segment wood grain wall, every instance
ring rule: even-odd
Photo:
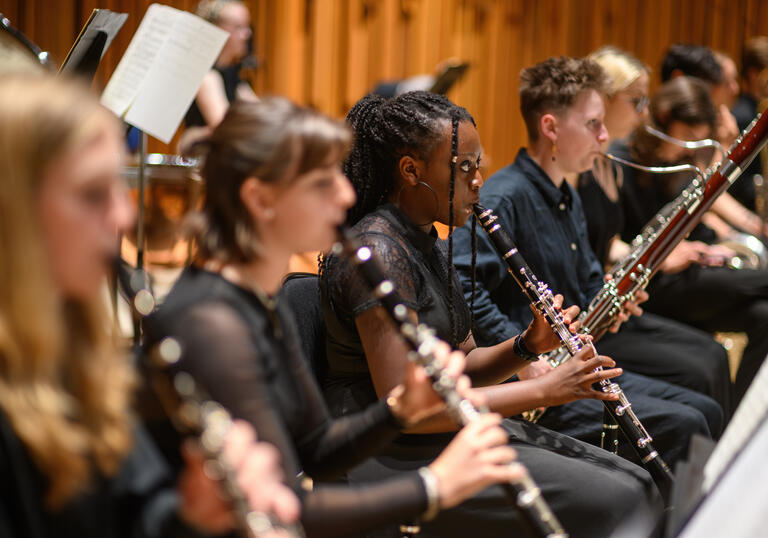
[[[380,80],[395,79],[433,71],[438,62],[452,56],[472,63],[469,72],[448,96],[469,109],[477,119],[492,171],[512,160],[517,148],[525,143],[525,132],[518,110],[517,81],[519,69],[553,55],[584,55],[602,45],[612,44],[631,51],[655,69],[668,45],[675,42],[703,43],[738,57],[744,39],[768,31],[768,0],[246,0],[253,14],[255,49],[263,64],[251,79],[258,94],[280,94],[338,117]],[[0,10],[15,26],[60,62],[92,9],[99,6],[131,14],[106,57],[97,76],[97,85],[103,86],[119,60],[150,1],[143,0],[0,0]],[[178,8],[192,10],[197,0],[173,0],[165,2]],[[150,144],[153,151],[170,151],[155,140]]]

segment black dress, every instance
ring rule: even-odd
[[[239,74],[242,66],[239,62],[238,64],[221,68],[214,66],[213,70],[217,72],[221,75],[227,100],[231,104],[237,98],[237,88],[239,84],[244,83]],[[185,127],[192,127],[194,126],[205,127],[207,124],[199,108],[195,99],[190,106],[184,118]]]
[[[606,537],[627,514],[636,508],[650,509],[658,504],[658,495],[648,474],[639,467],[595,447],[522,420],[508,419],[503,422],[512,445],[542,490],[545,498],[572,537]],[[362,242],[371,247],[406,304],[418,313],[419,321],[429,324],[443,340],[455,343],[463,341],[469,336],[469,309],[463,299],[459,282],[448,270],[445,244],[437,239],[434,229],[431,234],[424,233],[393,205],[384,204],[353,227]],[[328,345],[329,370],[325,393],[334,414],[346,415],[368,406],[376,397],[354,318],[378,304],[350,264],[331,255],[326,261],[321,278]],[[435,520],[422,526],[422,535],[441,537],[496,537],[523,533],[517,512],[512,508],[498,486],[487,489],[455,508],[441,512]],[[394,476],[403,471],[417,468],[436,457],[451,438],[451,434],[402,435],[381,454],[348,473],[349,482],[356,483],[376,477]],[[451,329],[448,288],[449,279],[453,279],[454,330]],[[396,529],[382,528],[368,536],[397,536]]]
[[[285,475],[302,498],[302,522],[309,536],[343,536],[391,521],[400,522],[421,514],[426,508],[426,493],[418,473],[406,473],[387,481],[356,487],[317,484],[320,480],[337,478],[344,470],[363,460],[397,435],[396,425],[384,401],[374,401],[364,411],[340,420],[331,420],[318,388],[302,356],[293,319],[281,300],[261,299],[255,293],[235,285],[215,273],[192,267],[185,270],[159,311],[147,320],[147,346],[151,346],[165,336],[171,335],[179,340],[185,352],[178,367],[193,374],[210,396],[228,409],[236,417],[247,420],[254,426],[260,440],[272,443],[280,452]],[[312,492],[299,489],[297,475],[301,470],[316,481]],[[166,449],[175,446],[172,430],[156,428]]]
[[[42,503],[48,483],[34,464],[4,414],[0,413],[0,527],[0,536],[11,538],[124,538],[197,537],[201,535],[183,525],[177,516],[178,498],[170,470],[148,438],[140,429],[136,430],[133,447],[114,477],[108,478],[97,475],[89,489],[70,500],[61,509],[51,510]]]

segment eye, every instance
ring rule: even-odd
[[[469,160],[470,159],[465,160],[458,164],[458,168],[464,173],[468,174],[479,169],[481,165],[481,161],[482,157],[480,155],[475,161]]]
[[[86,186],[81,190],[80,195],[81,198],[86,205],[96,208],[106,205],[110,198],[111,193],[109,185],[97,184]]]
[[[312,183],[312,187],[318,190],[326,190],[331,189],[334,185],[334,178],[331,176],[322,176],[315,179]]]

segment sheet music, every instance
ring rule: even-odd
[[[59,72],[65,72],[78,64],[99,31],[104,31],[107,35],[107,39],[101,54],[102,58],[128,17],[128,13],[116,13],[106,9],[94,9],[85,25],[68,54]]]
[[[211,68],[229,35],[227,32],[190,13],[179,11],[173,28],[162,48],[158,51],[154,61],[147,74],[141,91],[125,117],[128,122],[166,142],[170,140],[194,98],[204,77]]]
[[[739,405],[724,433],[704,467],[703,489],[705,493],[710,491],[714,485],[731,463],[736,455],[748,444],[755,432],[768,415],[768,361],[764,361],[762,365]]]
[[[683,538],[752,538],[766,536],[765,510],[768,505],[768,468],[765,464],[765,455],[768,448],[768,424],[761,422],[755,431],[749,431],[750,441],[732,464],[717,486],[704,501],[678,537]]]
[[[151,4],[137,31],[102,95],[102,103],[131,124],[165,142],[169,142],[193,99],[205,75],[210,69],[228,37],[227,32],[190,13],[159,4]]]

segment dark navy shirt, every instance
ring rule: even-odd
[[[565,182],[558,188],[538,165],[530,158],[525,149],[521,149],[514,163],[500,170],[489,179],[480,191],[480,204],[493,210],[537,277],[550,286],[554,293],[563,293],[566,305],[578,304],[583,309],[602,286],[603,271],[589,244],[586,223],[581,202],[575,190]],[[474,302],[474,335],[478,345],[492,345],[517,335],[529,324],[532,318],[529,302],[507,270],[485,233],[478,225],[478,249],[476,267],[476,286]],[[468,303],[471,299],[471,222],[454,232],[454,262]]]

